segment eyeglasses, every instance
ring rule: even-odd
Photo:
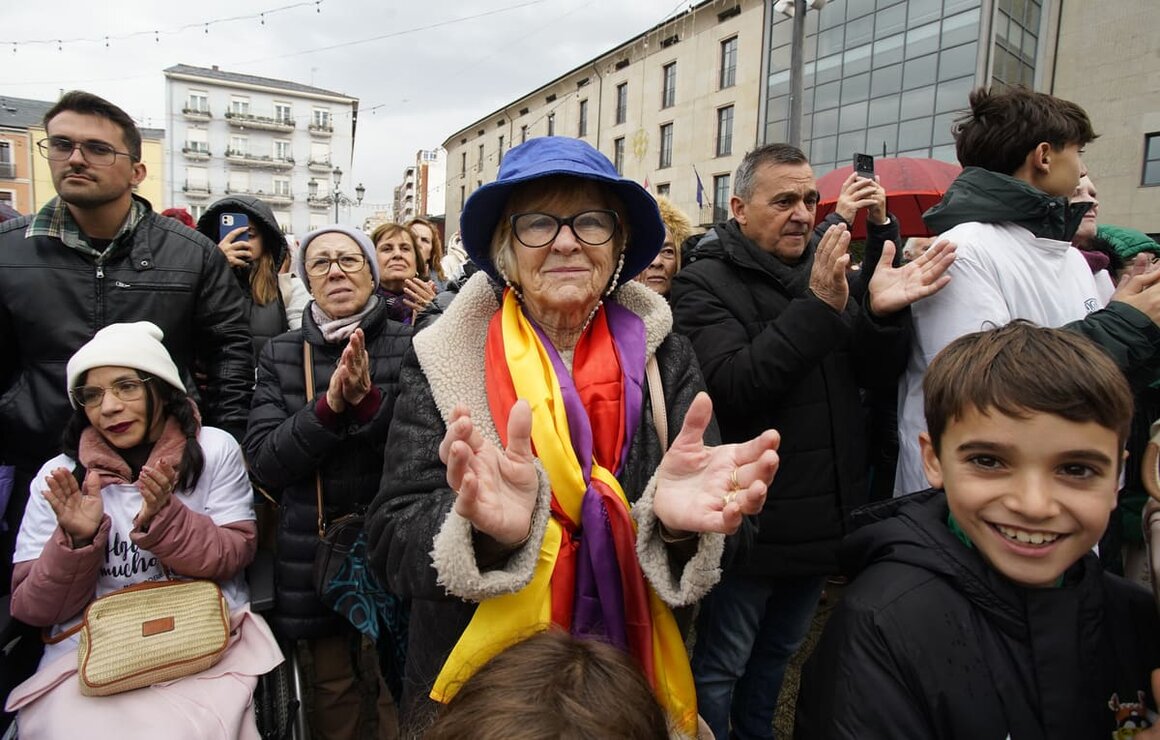
[[[345,273],[356,273],[362,270],[366,263],[366,257],[361,254],[344,254],[334,258],[324,257],[317,257],[307,261],[305,266],[308,276],[319,277],[327,275],[330,271],[333,264],[337,263],[340,269]]]
[[[562,218],[552,214],[537,212],[524,212],[513,214],[509,219],[514,234],[519,242],[528,248],[540,248],[548,245],[556,238],[563,226],[568,225],[577,239],[586,245],[593,246],[603,245],[611,240],[619,224],[618,214],[614,210],[599,209],[583,211],[567,218]]]
[[[154,378],[146,377],[147,378],[117,380],[108,388],[97,386],[82,386],[74,388],[70,391],[72,398],[83,407],[90,407],[99,406],[103,401],[107,390],[111,390],[114,396],[120,401],[129,402],[140,400],[144,394],[145,384]]]
[[[101,142],[75,142],[66,137],[49,137],[36,142],[40,152],[46,159],[54,161],[64,161],[70,159],[74,151],[79,147],[85,160],[89,165],[100,166],[111,166],[116,160],[117,155],[125,156],[136,162],[137,158],[130,153],[118,151],[112,146]]]

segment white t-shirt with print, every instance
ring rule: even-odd
[[[205,458],[205,466],[197,484],[192,491],[176,490],[174,494],[190,511],[207,515],[219,526],[255,519],[253,496],[239,445],[230,434],[217,428],[203,427],[198,436]],[[112,484],[101,488],[104,511],[112,520],[103,564],[95,588],[94,599],[133,584],[166,579],[159,561],[150,551],[139,548],[130,538],[134,518],[141,509],[142,499],[135,484]],[[56,516],[43,494],[48,489],[44,479],[55,469],[63,467],[71,472],[76,466],[75,459],[62,454],[46,462],[30,485],[30,496],[17,539],[14,563],[38,559],[57,526]],[[218,583],[232,612],[249,602],[249,590],[242,571],[232,578]],[[41,666],[67,652],[76,650],[78,635],[54,645],[47,645]],[[78,623],[81,614],[53,628],[53,635]]]

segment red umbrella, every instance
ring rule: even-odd
[[[875,172],[887,193],[887,210],[898,219],[903,238],[915,236],[933,236],[922,221],[922,214],[940,201],[945,191],[961,171],[961,167],[937,159],[903,158],[876,158]],[[818,222],[834,210],[842,184],[854,169],[852,164],[830,172],[817,180],[819,199],[816,218]],[[864,210],[858,213],[852,229],[852,238],[866,239],[866,217]]]

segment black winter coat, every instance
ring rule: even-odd
[[[148,211],[131,234],[108,247],[99,266],[96,259],[49,237],[24,238],[28,217],[0,223],[0,348],[0,460],[34,474],[45,461],[58,453],[61,431],[72,410],[65,389],[67,360],[100,329],[113,323],[149,320],[164,331],[164,344],[183,375],[186,387],[196,392],[192,372],[195,362],[209,377],[200,406],[204,424],[223,428],[240,438],[244,434],[254,375],[246,305],[226,261],[214,244],[177,221]]]
[[[1147,591],[1101,570],[1095,555],[1089,552],[1066,573],[1062,587],[1045,589],[1025,588],[1008,581],[950,531],[945,493],[927,491],[868,507],[864,516],[876,521],[852,534],[841,550],[847,573],[858,575],[833,613],[819,644],[805,667],[797,708],[795,738],[909,738],[971,740],[1014,738],[1021,740],[1093,740],[1116,737],[1117,722],[1111,706],[1143,701],[1154,710],[1149,681],[1150,670],[1160,667],[1160,618]]]
[[[840,315],[810,292],[793,290],[763,264],[757,246],[742,236],[734,220],[716,227],[719,239],[699,244],[697,260],[677,274],[672,285],[672,304],[675,330],[691,338],[705,378],[724,442],[741,442],[773,427],[781,433],[780,466],[760,517],[754,548],[732,566],[741,573],[776,576],[818,575],[837,572],[836,554],[848,512],[867,501],[865,424],[859,387],[890,389],[905,365],[909,336],[906,311],[884,320],[876,320],[852,297]],[[815,245],[811,243],[801,268],[808,273]]]
[[[369,506],[375,495],[382,472],[384,448],[395,407],[401,362],[411,343],[411,328],[388,319],[382,303],[362,321],[373,382],[382,394],[379,410],[370,421],[362,425],[348,413],[341,416],[338,429],[327,428],[318,417],[315,403],[306,405],[303,365],[303,338],[312,345],[316,402],[326,394],[331,375],[346,344],[325,344],[308,305],[301,329],[283,334],[269,341],[260,356],[257,381],[244,448],[253,478],[281,500],[277,542],[276,607],[269,621],[283,638],[304,639],[336,634],[341,624],[336,614],[318,600],[313,589],[312,570],[318,540],[316,473],[320,473],[328,521]]]

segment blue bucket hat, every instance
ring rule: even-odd
[[[568,137],[549,136],[535,138],[511,149],[504,155],[496,180],[477,189],[464,204],[460,222],[460,229],[463,245],[472,261],[495,280],[503,281],[490,257],[491,242],[513,188],[522,183],[556,175],[570,176],[603,183],[623,201],[628,222],[629,239],[624,252],[625,263],[619,277],[619,284],[627,282],[647,267],[659,252],[663,244],[665,231],[655,199],[636,182],[621,177],[607,157],[584,141]]]

